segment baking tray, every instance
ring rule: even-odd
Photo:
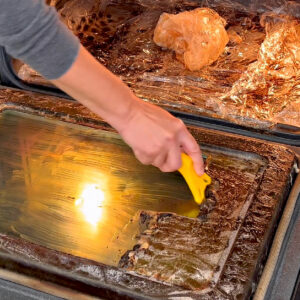
[[[14,230],[15,234],[0,234],[1,255],[0,264],[2,268],[42,279],[86,293],[105,298],[128,299],[170,298],[188,296],[194,299],[204,299],[214,296],[218,299],[226,299],[234,294],[244,298],[248,297],[253,291],[253,286],[258,280],[265,261],[277,221],[294,180],[294,165],[296,161],[296,157],[294,153],[285,147],[267,142],[219,132],[190,125],[191,132],[200,143],[207,146],[203,147],[205,151],[212,147],[222,152],[226,152],[237,157],[248,157],[250,166],[252,160],[262,163],[258,173],[254,176],[255,180],[253,186],[256,191],[255,196],[244,201],[244,205],[238,210],[239,222],[233,221],[237,225],[236,232],[231,233],[232,238],[228,240],[232,251],[222,256],[225,264],[221,265],[222,271],[216,281],[211,283],[212,290],[207,291],[201,295],[192,289],[187,289],[181,285],[165,284],[163,280],[152,279],[112,266],[105,265],[90,259],[63,253],[59,250],[52,249],[27,240],[25,236],[18,235],[19,230]],[[0,107],[4,114],[8,110],[28,113],[45,118],[45,122],[58,124],[60,120],[95,128],[110,133],[112,129],[96,116],[77,103],[40,94],[8,90],[1,90],[0,95]],[[61,155],[48,149],[52,159],[60,161]],[[205,219],[211,208],[210,206],[199,209],[206,212],[200,217]],[[92,136],[97,137],[97,131],[85,128],[81,132],[89,131]],[[18,126],[21,135],[23,131],[26,137],[26,126]],[[57,132],[61,132],[60,126],[56,125]],[[30,140],[24,147],[30,148]],[[37,129],[31,126],[31,130],[35,133]],[[48,118],[54,118],[56,121],[49,121]],[[39,136],[34,137],[39,141]],[[234,286],[230,283],[234,280]],[[24,159],[24,163],[29,160]]]

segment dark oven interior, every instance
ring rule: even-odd
[[[299,1],[273,0],[254,1],[242,0],[167,0],[157,1],[139,0],[89,1],[73,0],[48,0],[49,5],[55,6],[64,22],[79,38],[84,46],[102,63],[114,73],[120,76],[134,91],[139,97],[157,103],[171,109],[177,109],[194,114],[221,119],[238,124],[262,129],[273,128],[277,123],[299,127],[299,115],[300,53],[299,30],[300,6]],[[230,39],[224,50],[215,62],[196,71],[190,71],[176,57],[174,51],[158,46],[153,40],[153,33],[161,14],[165,12],[174,14],[195,9],[201,7],[212,8],[226,21],[225,28]],[[45,85],[50,85],[35,72],[20,62],[15,62],[15,69],[19,77],[26,82]]]

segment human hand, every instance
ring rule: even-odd
[[[136,156],[142,163],[154,165],[164,172],[169,172],[177,170],[182,166],[181,153],[184,152],[192,158],[195,170],[201,176],[204,172],[202,156],[199,146],[182,122],[164,110],[154,105],[145,102],[136,97],[128,87],[117,77],[110,72],[103,66],[97,62],[85,48],[81,47],[77,58],[69,71],[60,78],[51,82],[56,85],[106,121],[120,133],[123,138],[133,150]]]
[[[135,155],[140,162],[147,165],[154,165],[164,172],[170,172],[178,170],[182,166],[181,153],[184,152],[192,158],[195,170],[199,176],[204,173],[204,165],[199,145],[191,135],[182,121],[174,117],[166,111],[154,105],[142,101],[136,98],[127,118],[119,122],[115,126],[127,144],[132,148]]]

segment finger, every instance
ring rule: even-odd
[[[172,172],[176,171],[180,168],[182,164],[181,153],[181,149],[179,145],[175,145],[169,149],[165,163],[160,167],[160,170],[164,172]]]
[[[152,164],[154,166],[160,169],[165,163],[167,159],[167,152],[163,153],[157,156],[154,160]]]
[[[190,133],[186,130],[184,135],[183,133],[181,137],[180,136],[180,141],[182,148],[182,150],[192,158],[195,171],[200,176],[204,174],[204,164],[200,147],[196,141]]]
[[[194,167],[196,172],[199,176],[202,176],[205,172],[204,168],[204,164],[201,151],[199,147],[199,151],[197,152],[192,152],[186,153],[192,158]]]
[[[143,153],[138,151],[134,151],[135,156],[141,163],[145,165],[149,165],[153,164],[154,158],[151,156],[144,154]]]

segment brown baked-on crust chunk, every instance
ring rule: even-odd
[[[228,237],[216,234],[214,228],[210,226],[205,226],[197,219],[190,219],[170,213],[142,212],[140,222],[143,227],[146,227],[133,251],[129,251],[123,255],[120,261],[119,266],[135,272],[139,274],[148,276],[154,279],[174,284],[190,289],[203,289],[208,287],[218,265],[209,260],[209,256],[205,257],[208,253],[217,255],[227,247]],[[209,235],[211,239],[211,244],[206,240]]]
[[[265,166],[264,162],[258,159],[257,161],[248,161],[248,170],[234,166],[229,167],[213,162],[209,163],[208,173],[214,181],[207,191],[207,201],[201,205],[198,218],[193,219],[170,213],[164,213],[143,211],[140,216],[141,234],[134,249],[124,254],[120,261],[119,266],[128,270],[163,282],[193,290],[202,290],[212,286],[217,282],[234,241],[239,228],[244,219],[246,212],[259,185]]]
[[[229,40],[227,33],[224,27],[226,25],[226,21],[217,14],[214,10],[207,8],[198,8],[191,11],[186,11],[175,15],[164,13],[161,15],[154,32],[154,41],[157,45],[174,50],[176,53],[177,59],[184,63],[189,70],[193,71],[201,69],[203,66],[213,64],[223,52],[225,47]]]

